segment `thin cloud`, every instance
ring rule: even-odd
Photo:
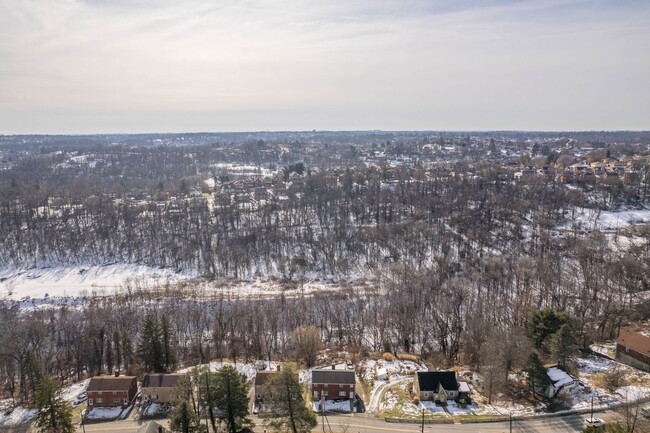
[[[650,68],[650,5],[643,2],[600,2],[583,0],[531,1],[391,1],[335,0],[327,2],[311,0],[220,2],[196,0],[182,1],[0,0],[0,132],[74,132],[293,129],[327,128],[332,129],[639,129],[648,127],[650,91],[646,78]]]

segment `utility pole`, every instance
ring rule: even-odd
[[[424,433],[424,420],[425,410],[423,407],[422,411],[421,426],[421,433]]]
[[[593,410],[594,397],[593,390],[592,388],[591,403],[591,418],[590,420],[592,425],[593,425],[594,409]]]
[[[510,433],[512,433],[512,414],[510,411],[509,418],[509,429]]]
[[[325,402],[324,395],[321,395],[321,419],[322,429],[323,433],[325,433],[325,429],[324,414],[325,413],[324,404]]]

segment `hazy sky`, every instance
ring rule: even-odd
[[[0,133],[75,133],[344,129],[434,129],[438,130],[515,129],[571,130],[594,129],[650,129],[650,0],[475,0],[230,0],[0,0]]]

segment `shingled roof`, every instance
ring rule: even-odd
[[[101,376],[97,377],[91,377],[87,390],[88,391],[127,391],[130,389],[132,382],[136,377],[134,376],[121,376],[117,377],[111,376]]]
[[[440,384],[447,391],[459,389],[459,385],[454,371],[430,371],[428,372],[417,372],[417,375],[420,391],[428,391],[437,392]]]
[[[312,370],[312,384],[355,384],[355,375],[354,371],[344,370],[340,370],[325,369],[321,370]]]
[[[169,374],[146,374],[144,377],[142,386],[143,388],[154,387],[161,388],[174,387],[180,378],[184,376],[183,374],[178,374],[173,373]]]
[[[650,337],[643,334],[635,327],[622,328],[617,339],[617,343],[636,352],[645,356],[650,357]]]
[[[271,378],[271,376],[277,373],[276,371],[262,370],[264,371],[257,371],[256,373],[254,385],[257,386],[265,385]]]

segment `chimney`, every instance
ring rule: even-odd
[[[281,370],[281,365],[277,365],[277,371],[280,372]]]
[[[119,370],[115,370],[114,375],[116,376],[114,377],[119,377],[120,373]]]
[[[337,366],[333,365],[331,367],[332,371],[333,370],[337,369],[335,367]]]

